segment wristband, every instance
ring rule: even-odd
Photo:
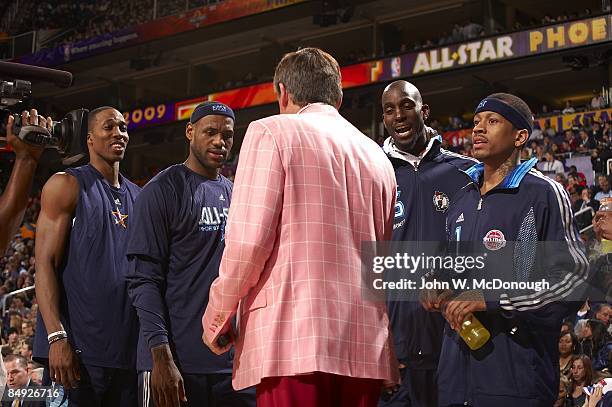
[[[48,343],[50,344],[58,340],[62,339],[67,338],[67,333],[65,330],[61,330],[52,333],[48,335]]]
[[[55,337],[48,341],[49,345],[53,344],[55,342],[65,339],[67,339],[67,335],[59,335]]]

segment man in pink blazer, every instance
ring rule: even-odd
[[[342,99],[340,70],[334,58],[319,49],[306,48],[286,55],[277,66],[274,80],[281,114],[256,121],[249,125],[241,150],[227,226],[226,243],[218,277],[211,286],[208,306],[203,317],[203,341],[216,353],[226,352],[235,340],[233,385],[236,390],[256,385],[258,406],[376,406],[383,382],[398,383],[397,362],[390,344],[389,324],[384,302],[370,301],[362,297],[361,242],[390,240],[394,213],[396,183],[393,168],[380,147],[348,122],[337,111]],[[231,319],[237,313],[238,334],[231,332]]]

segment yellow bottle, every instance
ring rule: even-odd
[[[467,315],[467,316],[461,327],[459,334],[466,343],[472,350],[476,350],[482,347],[490,338],[490,333],[472,313]]]
[[[605,239],[601,239],[601,250],[602,254],[612,253],[612,241],[610,240]],[[600,206],[599,211],[612,211],[612,198],[602,198],[600,202],[602,202]]]

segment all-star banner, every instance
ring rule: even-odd
[[[612,34],[610,28],[612,16],[607,15],[549,26],[531,30],[527,30],[488,38],[477,39],[461,43],[408,54],[383,60],[376,73],[372,72],[375,80],[386,80],[460,68],[474,65],[537,55],[550,52],[612,41]]]
[[[603,43],[612,42],[612,33],[610,28],[612,16],[602,16],[503,35],[475,40],[408,54],[346,66],[341,68],[344,89],[367,85],[401,78],[405,78],[506,60],[528,57],[561,50]],[[175,115],[174,120],[186,120],[198,103],[207,100],[218,100],[237,110],[276,102],[272,82],[267,82],[213,93],[194,99],[176,102],[174,106]],[[133,119],[132,125],[136,128],[153,122],[144,120],[137,123]],[[561,126],[565,129],[568,119],[564,115]],[[574,122],[580,118],[573,117]],[[558,121],[552,124],[557,125]]]

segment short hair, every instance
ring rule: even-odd
[[[17,354],[10,354],[4,357],[4,362],[5,364],[11,362],[16,361],[18,365],[20,365],[22,368],[27,369],[28,367],[28,362],[25,357],[22,356]]]
[[[533,114],[531,110],[525,101],[519,97],[512,94],[506,93],[494,93],[486,97],[500,100],[513,108],[519,112],[527,121],[531,128],[533,128]]]
[[[335,107],[342,101],[342,89],[340,68],[336,60],[329,54],[317,48],[304,48],[297,51],[286,54],[277,65],[274,77],[274,85],[276,92],[280,94],[279,84],[282,83],[295,104],[302,107],[310,103],[325,103]]]
[[[31,338],[27,338],[21,343],[27,345],[29,350],[32,351],[33,349],[33,339]]]
[[[607,307],[609,308],[611,307],[610,304],[606,303],[597,303],[593,305],[592,305],[591,309],[593,314],[594,315],[601,311],[602,309]]]
[[[94,108],[93,110],[89,111],[87,115],[88,131],[91,131],[92,128],[95,120],[98,114],[102,112],[110,109],[117,110],[116,108],[109,106],[102,106],[100,107]]]

